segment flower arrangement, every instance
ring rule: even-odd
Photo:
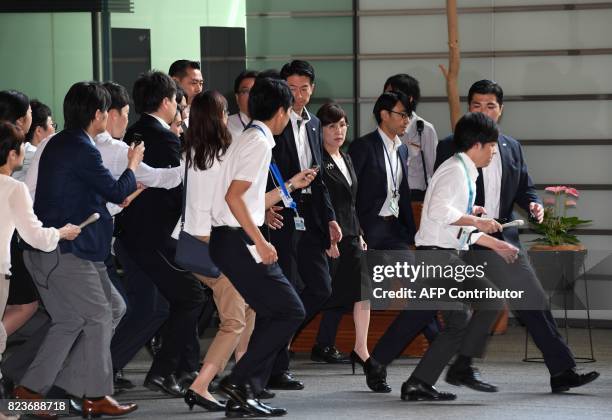
[[[534,240],[534,242],[550,246],[557,246],[566,244],[575,245],[580,243],[579,239],[574,235],[569,232],[581,225],[590,223],[592,220],[582,220],[575,216],[567,216],[567,210],[571,208],[575,208],[580,194],[575,188],[564,186],[551,186],[545,188],[546,193],[552,194],[544,199],[544,218],[542,224],[532,223],[532,229],[542,236]]]

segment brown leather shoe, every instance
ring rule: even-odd
[[[13,396],[15,399],[30,400],[36,401],[37,400],[42,400],[43,396],[22,386],[17,386],[13,391]],[[36,417],[42,419],[55,420],[59,417],[57,415],[47,412],[38,412],[34,414]]]
[[[98,417],[103,415],[114,416],[118,416],[125,415],[136,410],[139,407],[133,403],[121,404],[111,397],[107,396],[99,400],[83,399],[82,412],[83,418],[89,418]]]

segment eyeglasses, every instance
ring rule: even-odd
[[[410,116],[411,115],[405,112],[399,112],[391,110],[386,110],[390,113],[396,114],[400,116],[402,119],[407,120],[409,119]]]

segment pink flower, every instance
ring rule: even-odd
[[[575,207],[577,204],[578,203],[574,200],[566,200],[565,202],[565,206],[568,207]]]
[[[546,191],[556,194],[558,194],[567,190],[567,187],[565,186],[549,186],[551,187],[546,187],[545,190]]]
[[[565,191],[566,194],[573,196],[578,198],[579,196],[579,192],[574,188],[567,188]]]
[[[555,199],[551,197],[548,197],[544,199],[544,205],[549,206],[554,206],[556,201]]]

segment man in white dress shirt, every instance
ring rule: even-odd
[[[407,74],[397,74],[388,78],[384,86],[384,91],[400,91],[408,97],[413,109],[408,127],[405,132],[400,138],[402,142],[408,146],[409,157],[408,162],[408,180],[411,190],[411,201],[423,201],[426,189],[433,174],[438,140],[437,134],[433,125],[418,115],[416,111],[421,94],[418,81],[413,77]]]
[[[235,98],[240,111],[229,116],[227,126],[231,134],[233,139],[237,138],[247,126],[251,119],[248,110],[249,93],[259,72],[247,69],[240,73],[235,80],[234,87]]]
[[[501,225],[493,219],[477,217],[483,212],[482,207],[474,206],[478,168],[488,166],[496,152],[498,129],[494,121],[481,113],[468,113],[460,119],[455,128],[455,140],[458,152],[453,158],[447,160],[436,172],[426,193],[420,227],[415,237],[415,243],[418,250],[434,250],[423,257],[428,265],[463,266],[469,261],[465,253],[473,243],[490,249],[498,254],[509,264],[516,260],[519,248],[487,234],[502,230]],[[446,381],[455,385],[464,385],[481,392],[497,392],[497,387],[481,380],[478,372],[472,365],[472,357],[483,357],[490,330],[503,304],[502,298],[454,300],[465,304],[461,309],[441,311],[445,322],[445,328],[433,342],[407,381],[402,385],[401,399],[411,401],[435,401],[454,400],[456,396],[450,393],[438,392],[433,386],[452,357],[459,354],[447,372]],[[433,279],[440,287],[483,290],[496,289],[487,278],[477,276],[460,281],[453,279]],[[477,310],[470,316],[469,306]]]

